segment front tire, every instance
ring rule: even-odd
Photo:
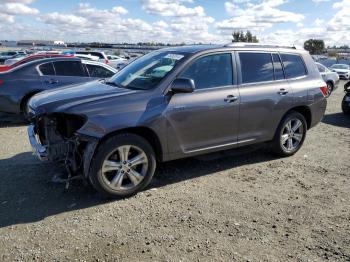
[[[307,130],[307,124],[304,116],[298,112],[292,111],[286,115],[282,120],[277,130],[272,143],[272,149],[274,153],[280,156],[285,157],[293,155],[300,149],[305,139]]]
[[[137,135],[127,133],[117,135],[105,141],[99,146],[91,164],[89,176],[90,181],[94,188],[104,196],[109,198],[126,197],[134,195],[146,187],[150,182],[154,174],[156,167],[156,160],[154,150],[147,140]]]

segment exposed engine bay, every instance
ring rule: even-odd
[[[37,145],[35,141],[31,141],[32,146],[38,155],[40,159],[52,162],[58,162],[64,164],[68,172],[69,177],[80,175],[84,178],[87,177],[91,160],[97,144],[97,139],[80,136],[75,132],[85,124],[85,119],[80,116],[58,113],[54,113],[49,115],[38,116],[32,120],[33,123],[32,128]],[[27,132],[31,132],[29,128]],[[39,150],[38,147],[42,147]]]

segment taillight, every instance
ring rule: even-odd
[[[105,62],[105,64],[108,64],[109,62],[110,61],[106,59]]]
[[[328,95],[328,90],[327,86],[324,86],[320,87],[320,89],[324,97],[327,97]]]

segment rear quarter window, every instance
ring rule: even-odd
[[[84,71],[81,63],[77,61],[61,61],[57,62],[53,62],[55,70],[57,76],[76,76],[83,77],[87,76]]]
[[[280,56],[282,60],[286,77],[287,79],[299,77],[307,75],[307,72],[304,61],[300,55],[292,54],[285,54],[281,53]]]
[[[45,63],[47,64],[43,64],[39,66],[39,69],[43,76],[44,75],[55,75],[55,73],[54,68],[52,63]]]

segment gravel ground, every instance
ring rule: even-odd
[[[94,192],[76,182],[65,192],[64,185],[52,183],[51,178],[62,171],[54,165],[40,162],[31,154],[24,126],[3,123],[0,130],[0,261],[27,261],[31,260],[48,261],[254,261],[350,261],[350,131],[350,119],[341,114],[340,103],[343,95],[342,86],[330,97],[326,115],[321,123],[309,132],[303,148],[293,157],[280,159],[273,156],[263,147],[253,151],[239,150],[167,163],[160,166],[152,184],[148,189],[132,198],[116,201],[101,200]]]

